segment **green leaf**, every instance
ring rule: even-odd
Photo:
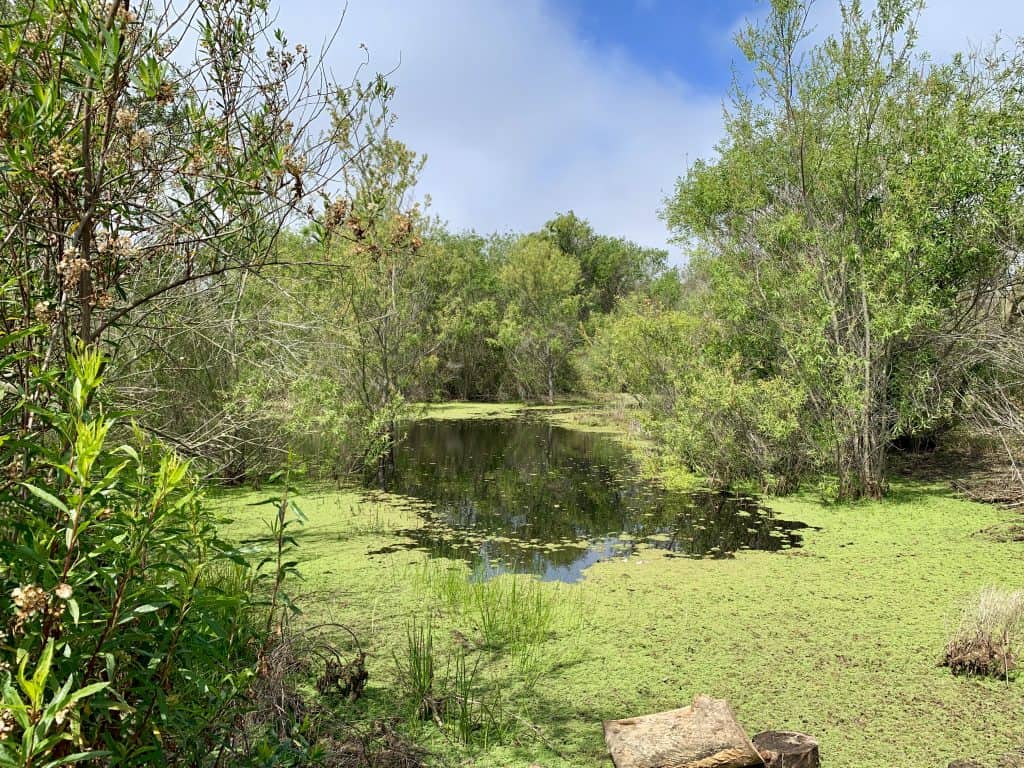
[[[300,520],[304,522],[308,522],[308,518],[296,502],[290,501],[289,503],[291,508]]]
[[[260,501],[248,503],[246,506],[263,506],[268,505],[279,506],[282,500],[278,497],[271,497]]]
[[[86,686],[70,694],[67,701],[68,705],[74,704],[82,699],[95,694],[109,687],[110,682],[98,682]]]
[[[54,650],[54,641],[51,637],[45,647],[32,679],[33,684],[37,686],[40,692],[44,690],[51,668]]]
[[[52,506],[69,515],[69,508],[61,501],[56,497],[50,493],[29,483],[21,483],[22,486],[27,489],[30,493]]]
[[[125,444],[118,447],[113,451],[116,453],[123,453],[133,459],[138,464],[142,463],[137,451],[130,445]]]
[[[43,768],[57,768],[60,766],[82,762],[88,760],[93,760],[109,756],[112,753],[105,751],[96,751],[75,753],[51,762],[44,764]]]

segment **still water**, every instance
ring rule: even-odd
[[[678,557],[728,557],[743,549],[774,550],[800,546],[803,524],[778,520],[753,498],[713,492],[684,493],[668,491],[640,476],[628,452],[610,436],[562,428],[535,417],[503,420],[423,420],[411,424],[397,450],[394,468],[382,489],[424,502],[415,507],[424,520],[422,527],[399,532],[409,543],[402,548],[424,550],[432,555],[467,560],[482,578],[510,571],[535,574],[544,580],[577,581],[588,566],[611,557],[642,557],[645,546],[666,550]]]

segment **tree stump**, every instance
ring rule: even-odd
[[[603,724],[606,743],[616,768],[749,768],[763,765],[760,756],[735,718],[727,702],[701,695],[695,697],[691,706],[662,713],[620,720],[607,721]]]
[[[767,768],[820,768],[820,761],[818,743],[814,738],[801,733],[781,731],[767,731],[755,735],[752,741],[762,758]]]

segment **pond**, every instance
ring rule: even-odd
[[[508,572],[533,573],[543,580],[578,581],[588,566],[611,557],[641,557],[645,546],[669,551],[674,556],[727,558],[742,550],[777,550],[800,546],[803,524],[779,520],[753,498],[716,492],[675,493],[641,477],[628,451],[609,435],[559,427],[541,418],[462,420],[424,420],[411,423],[396,452],[394,468],[382,485],[383,490],[424,502],[415,506],[424,521],[422,527],[399,531],[407,543],[374,554],[405,548],[423,550],[435,556],[466,560],[482,579]]]

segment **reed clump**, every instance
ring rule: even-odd
[[[964,608],[957,626],[946,646],[942,664],[956,674],[987,676],[1008,678],[1017,665],[1024,638],[1024,590],[1010,590],[994,587],[986,587]]]

